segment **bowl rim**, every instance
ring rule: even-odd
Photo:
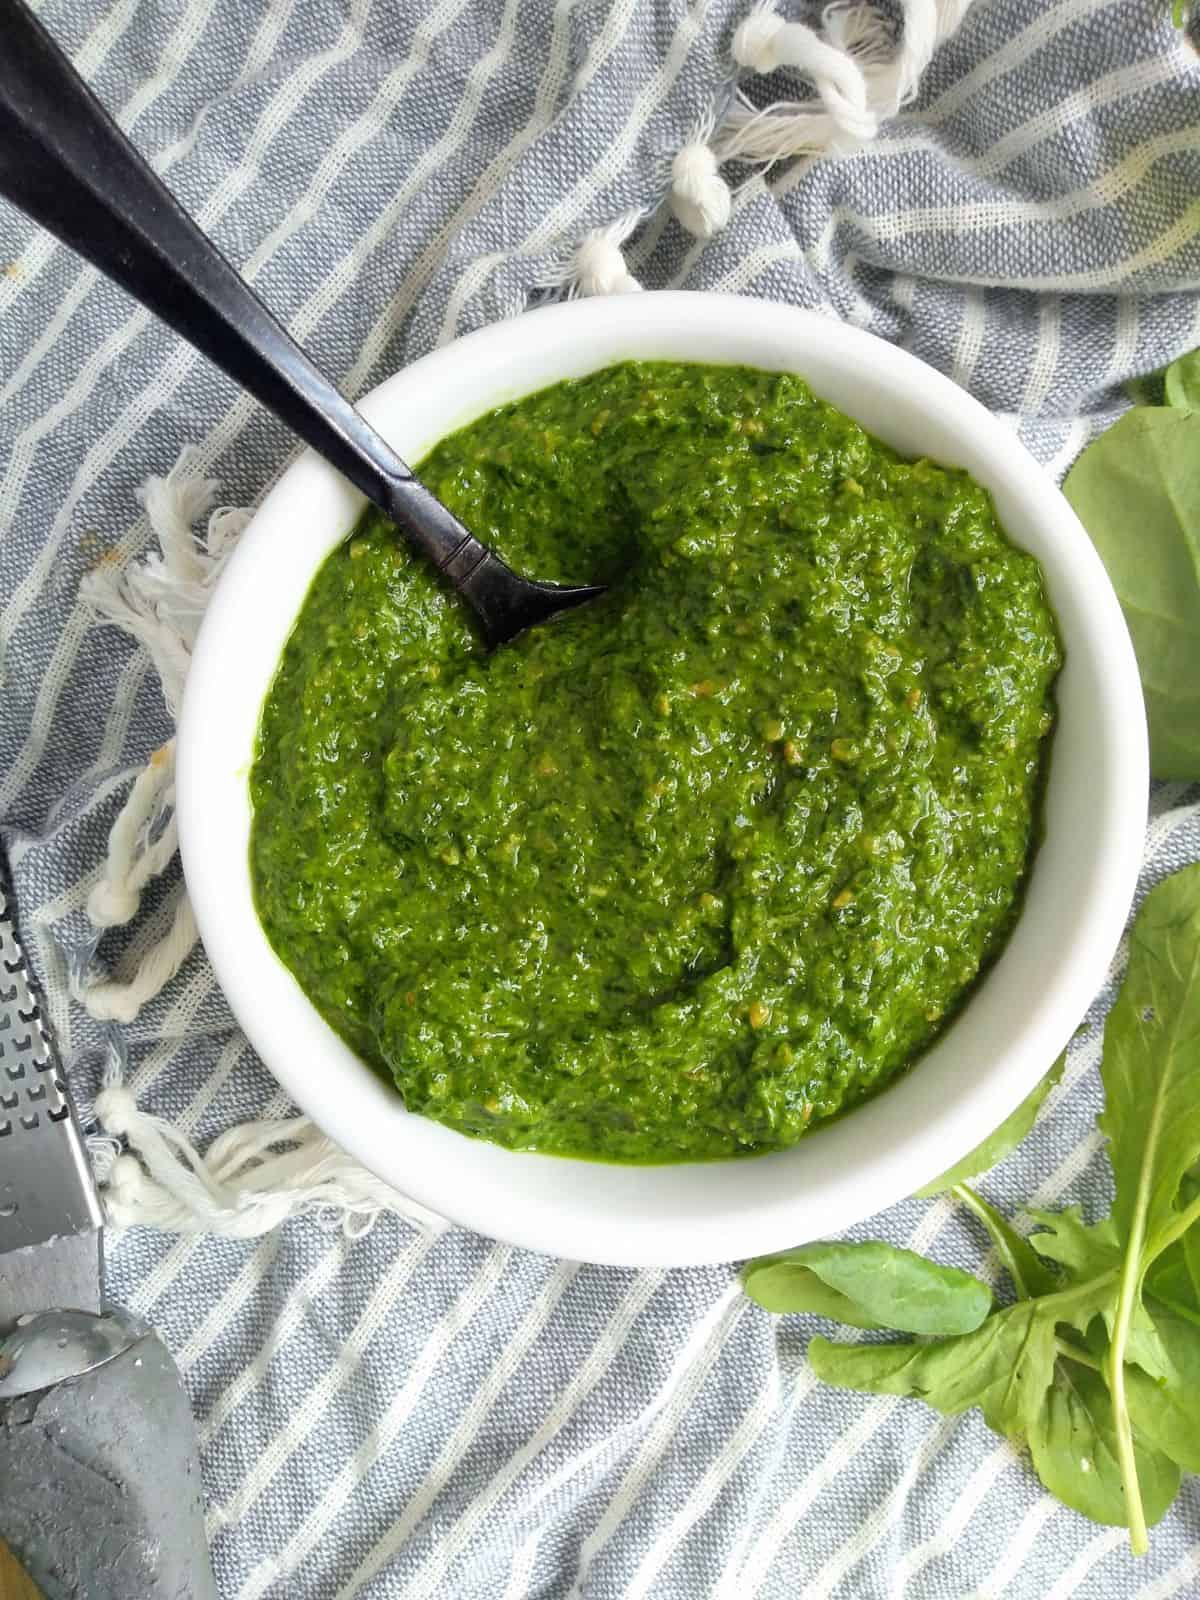
[[[283,472],[248,525],[215,587],[194,648],[182,705],[177,746],[177,815],[184,870],[201,938],[235,1016],[272,1074],[320,1128],[403,1196],[476,1231],[545,1253],[624,1266],[692,1266],[766,1253],[844,1229],[912,1193],[969,1151],[1015,1108],[1066,1044],[1102,984],[1125,923],[1140,865],[1148,789],[1147,739],[1136,662],[1116,597],[1091,542],[1058,489],[1010,430],[947,378],[904,351],[859,329],[777,302],[702,292],[666,291],[562,303],[467,334],[396,373],[361,401],[361,412],[412,460],[439,438],[505,400],[620,359],[690,349],[696,361],[730,361],[799,373],[874,432],[930,440],[929,455],[954,457],[990,487],[1013,541],[1037,546],[1067,649],[1046,805],[1046,829],[1013,936],[960,1015],[914,1068],[881,1094],[790,1150],[736,1161],[633,1168],[500,1149],[404,1111],[398,1097],[330,1030],[272,951],[254,913],[248,860],[249,764],[259,713],[281,648],[320,560],[351,528],[364,499],[309,451]],[[279,563],[278,550],[299,546],[297,561]]]

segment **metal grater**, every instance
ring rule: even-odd
[[[12,897],[0,883],[0,1536],[48,1600],[217,1600],[204,1534],[196,1438],[188,1397],[170,1355],[151,1329],[119,1308],[102,1306],[101,1214],[86,1152],[55,1051],[41,1019],[14,926]]]
[[[14,924],[10,899],[0,882],[0,1336],[21,1316],[55,1306],[99,1312],[101,1308],[101,1211],[91,1169],[53,1043],[44,1027]]]

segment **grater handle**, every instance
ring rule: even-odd
[[[81,1375],[25,1396],[0,1403],[0,1535],[48,1600],[218,1600],[205,1540],[195,1428],[188,1399],[174,1361],[156,1336],[145,1331],[119,1355]]]

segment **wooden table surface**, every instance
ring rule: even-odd
[[[0,1540],[0,1600],[43,1600],[41,1593],[23,1571],[4,1543]]]

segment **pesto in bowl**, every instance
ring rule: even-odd
[[[696,1160],[785,1147],[901,1074],[945,1027],[1011,931],[1034,844],[1060,652],[1037,561],[1007,542],[986,492],[963,472],[902,459],[790,375],[683,364],[627,363],[544,390],[486,416],[438,444],[420,469],[430,487],[519,570],[544,579],[609,582],[605,598],[486,657],[459,602],[372,512],[319,569],[265,704],[252,776],[251,870],[260,918],[272,945],[332,1027],[398,1088],[408,1109],[509,1147],[630,1162]]]

